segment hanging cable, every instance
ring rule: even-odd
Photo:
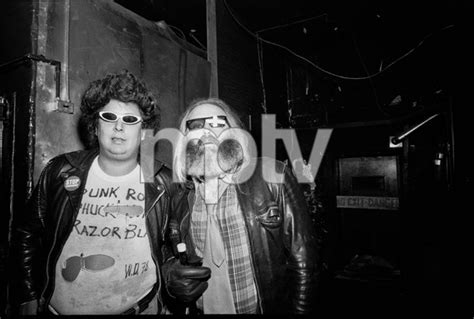
[[[366,76],[359,77],[355,77],[340,75],[329,71],[317,65],[313,62],[303,56],[298,54],[289,48],[280,44],[269,41],[264,39],[260,37],[260,41],[283,49],[284,50],[306,62],[320,71],[334,77],[346,80],[365,80],[373,78],[381,74],[406,57],[412,53],[419,47],[423,44],[425,40],[432,36],[434,33],[432,32],[424,37],[416,46],[409,50],[404,54],[390,63],[385,67],[381,69],[377,72]],[[257,39],[257,35],[251,31],[237,19],[231,8],[228,5],[227,0],[224,0],[225,7],[236,23],[248,33]],[[443,27],[440,31],[446,30],[455,26],[454,24]]]
[[[179,28],[170,24],[167,24],[178,36],[179,37],[186,41],[187,41],[187,39],[183,31]]]
[[[327,18],[327,13],[323,13],[323,14],[316,16],[304,19],[281,25],[279,25],[263,29],[256,31],[257,34],[260,33],[276,29],[278,29],[302,23],[313,20],[318,19],[324,16]]]
[[[189,33],[189,35],[200,47],[202,49],[206,51],[207,50],[206,46],[201,43],[198,38],[194,35],[192,29]]]
[[[260,38],[257,34],[257,42],[256,40],[257,46],[257,52],[258,60],[259,72],[262,89],[262,93],[263,97],[262,106],[264,113],[267,113],[266,93],[265,88],[264,80],[263,59],[263,52],[261,44]]]
[[[369,80],[370,86],[373,92],[375,100],[375,103],[378,109],[385,115],[391,115],[384,111],[379,102],[379,100],[375,86],[373,81],[370,77]],[[353,32],[351,32],[351,38],[354,45],[354,47],[357,53],[366,74],[369,75],[369,72],[360,52],[359,48],[355,39],[354,36]]]

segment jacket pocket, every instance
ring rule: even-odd
[[[282,223],[283,218],[282,217],[281,211],[278,206],[275,202],[268,202],[265,206],[260,209],[259,210],[259,215],[256,216],[256,219],[266,228],[271,228],[271,229],[280,227]]]

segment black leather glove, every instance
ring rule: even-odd
[[[186,303],[194,302],[201,296],[208,286],[207,280],[210,278],[211,272],[209,268],[198,265],[182,265],[178,260],[173,258],[165,263],[163,266],[163,275],[165,279],[165,285],[170,296],[174,297],[180,301]]]

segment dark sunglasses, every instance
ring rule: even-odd
[[[200,118],[193,119],[186,121],[186,126],[188,130],[191,130],[200,129],[204,128],[206,123],[212,128],[221,128],[226,126],[230,127],[229,123],[226,116],[222,115],[218,116],[215,116]]]
[[[115,113],[108,111],[101,111],[103,112],[99,112],[99,117],[103,120],[107,122],[115,122],[119,120],[120,118],[123,123],[131,125],[136,124],[142,121],[142,117],[135,115],[118,115]]]
[[[64,263],[62,269],[62,276],[66,281],[71,282],[75,280],[79,274],[81,270],[95,271],[99,271],[104,270],[113,266],[116,261],[111,257],[106,255],[98,254],[84,257],[82,253],[80,256],[73,256],[68,258]]]

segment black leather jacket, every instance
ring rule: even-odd
[[[72,230],[78,211],[89,170],[93,160],[98,154],[98,150],[78,151],[61,155],[50,161],[44,169],[32,196],[24,212],[18,212],[14,218],[14,222],[11,252],[15,274],[12,289],[16,302],[20,304],[35,299],[39,301],[39,311],[48,304],[54,289],[55,267],[63,246]],[[147,232],[152,250],[152,257],[157,265],[159,311],[163,306],[160,292],[163,285],[160,273],[160,266],[168,255],[168,250],[163,243],[171,205],[170,199],[176,187],[171,182],[171,171],[161,163],[156,160],[154,183],[145,183],[145,207]],[[64,181],[70,176],[78,176],[81,182],[79,188],[73,191],[67,191],[64,186]]]
[[[262,177],[262,172],[269,169],[268,163],[271,159],[265,158],[259,160],[253,175],[248,181],[237,185],[238,200],[244,215],[248,236],[250,240],[252,264],[257,288],[259,304],[259,312],[263,314],[286,314],[290,313],[303,314],[310,313],[314,304],[316,286],[319,280],[318,257],[318,248],[315,231],[307,209],[307,205],[300,187],[290,169],[282,162],[274,161],[277,173],[283,173],[283,179],[276,183],[267,183]],[[191,251],[195,252],[190,233],[190,212],[193,206],[194,196],[194,183],[188,182],[188,188],[187,201],[181,201],[179,205],[185,206],[172,212],[172,218],[178,221],[181,233]]]

